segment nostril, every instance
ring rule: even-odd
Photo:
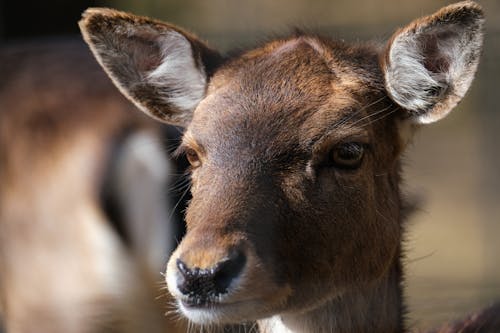
[[[182,260],[178,259],[176,262],[178,270],[181,274],[177,278],[177,284],[179,289],[183,294],[187,295],[191,295],[198,287],[195,285],[198,284],[199,286],[199,274],[200,270],[198,268],[190,269]]]
[[[232,282],[236,278],[241,274],[246,262],[246,257],[241,251],[235,251],[226,259],[218,263],[210,269],[191,268],[179,258],[176,263],[179,273],[177,283],[179,291],[185,295],[198,300],[208,299],[210,297],[220,295],[226,293]]]
[[[214,272],[214,286],[218,294],[226,293],[232,281],[239,276],[244,267],[246,262],[246,258],[244,254],[239,251],[235,251],[229,258],[217,264],[216,268]]]

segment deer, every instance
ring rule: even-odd
[[[0,331],[12,333],[39,332],[44,333],[145,332],[184,332],[183,326],[164,317],[166,297],[157,298],[166,293],[160,290],[159,273],[163,268],[164,256],[168,255],[175,241],[173,206],[164,189],[171,187],[172,175],[178,172],[176,165],[165,152],[176,138],[175,130],[152,121],[138,112],[112,85],[96,63],[82,40],[65,38],[11,43],[0,47],[0,178]],[[131,187],[135,189],[133,193],[122,190]]]
[[[98,62],[120,91],[142,111],[158,121],[184,128],[182,142],[175,155],[185,155],[189,162],[192,198],[185,213],[186,234],[168,261],[165,282],[177,303],[178,311],[192,323],[205,326],[256,321],[261,333],[342,332],[406,332],[403,280],[403,249],[404,223],[410,206],[401,190],[401,157],[416,129],[446,117],[462,99],[472,83],[479,61],[482,47],[484,15],[481,6],[469,0],[445,6],[433,14],[419,18],[397,30],[385,44],[342,42],[318,35],[299,32],[289,37],[275,39],[255,48],[228,56],[221,54],[193,34],[172,24],[107,8],[88,8],[79,23],[84,38]],[[456,325],[456,331],[469,332],[500,330],[498,305]]]

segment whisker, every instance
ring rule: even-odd
[[[396,106],[395,108],[386,113],[375,119],[369,119],[367,123],[361,126],[365,126],[369,124],[373,124],[389,116],[399,110],[398,106],[397,108]]]
[[[333,125],[332,129],[335,129],[341,126],[342,126],[351,120],[362,112],[368,108],[377,104],[387,98],[385,95],[371,103],[364,106],[359,109],[351,114],[346,118],[341,120]]]
[[[375,113],[369,116],[363,118],[358,121],[357,121],[350,125],[348,129],[350,129],[354,127],[355,126],[363,127],[368,125],[369,124],[373,124],[383,119],[397,111],[398,111],[398,107],[393,108],[395,109],[389,110],[389,111],[374,119],[370,119],[373,115],[377,115],[383,112],[378,111]],[[365,124],[360,124],[361,122],[366,120]],[[387,108],[383,110],[384,111],[388,110],[387,109]]]
[[[426,259],[433,256],[436,252],[437,251],[433,251],[428,254],[422,256],[407,260],[406,262],[409,263],[413,263],[422,260]]]
[[[190,179],[187,177],[183,179],[176,182],[174,185],[167,189],[168,192],[179,192],[185,189],[184,188],[184,187],[190,185]]]
[[[357,120],[351,124],[350,124],[349,128],[352,128],[363,121],[367,119],[369,119],[382,113],[386,111],[392,107],[390,106],[389,106],[382,109],[365,116]]]
[[[190,190],[191,186],[188,186],[179,199],[175,205],[172,209],[170,214],[167,220],[168,221],[170,221],[176,210],[181,202],[188,192]]]

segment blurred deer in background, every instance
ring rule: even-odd
[[[312,35],[302,34],[270,42],[261,47],[230,58],[224,58],[191,34],[169,24],[108,9],[88,9],[80,23],[84,37],[99,62],[121,91],[143,111],[159,121],[185,127],[183,142],[177,153],[185,153],[191,164],[192,198],[186,213],[187,233],[169,261],[166,277],[169,290],[176,298],[180,312],[192,322],[207,325],[257,320],[261,332],[406,332],[402,283],[402,236],[407,205],[400,191],[401,156],[415,129],[445,117],[465,95],[474,77],[482,47],[483,13],[478,4],[467,1],[448,6],[397,31],[385,45],[349,44]],[[500,331],[499,320],[492,309],[458,325],[453,329],[467,331]]]
[[[159,291],[160,272],[164,269],[165,261],[175,244],[172,207],[166,195],[176,168],[167,157],[167,130],[142,116],[115,89],[97,65],[83,42],[68,40],[42,40],[38,42],[6,45],[0,49],[0,225],[0,306],[6,331],[10,333],[30,332],[175,332],[176,328],[163,316],[167,309],[164,298],[157,299],[165,290]],[[127,242],[112,227],[118,225]]]

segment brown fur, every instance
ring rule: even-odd
[[[140,83],[143,79],[141,72],[146,71],[158,66],[161,61],[161,56],[159,48],[154,42],[153,30],[162,31],[175,31],[185,36],[193,46],[193,55],[197,66],[204,65],[209,75],[211,71],[211,67],[220,62],[218,53],[206,47],[188,32],[169,24],[136,16],[131,16],[124,13],[117,13],[111,10],[103,9],[94,12],[90,8],[86,13],[87,17],[86,25],[89,30],[102,32],[102,36],[84,33],[84,37],[90,45],[99,45],[102,38],[106,38],[105,34],[114,36],[115,40],[112,40],[116,47],[130,50],[136,47],[141,49],[133,52],[138,53],[148,50],[148,57],[144,58],[133,54],[126,57],[127,64],[118,64],[123,68],[111,69],[107,72],[116,82],[129,83],[130,85],[120,89],[125,95],[139,106],[147,108],[156,119],[165,121],[165,117],[171,118],[170,123],[189,123],[189,115],[170,103],[165,103],[163,99],[159,98],[159,91],[158,87]],[[143,27],[141,33],[134,36],[133,44],[128,42],[130,27]],[[104,68],[113,67],[117,62],[107,60],[102,64]],[[118,71],[126,76],[120,78],[115,78],[113,73]],[[109,54],[110,58],[114,57],[120,51]],[[170,110],[169,114],[165,114],[164,109]],[[154,27],[149,26],[154,23]],[[121,27],[115,30],[117,26]]]
[[[429,105],[433,109],[431,113],[424,109],[416,108],[406,108],[410,117],[418,118],[419,116],[430,117],[428,120],[418,120],[424,123],[438,120],[446,116],[462,99],[469,86],[477,68],[479,56],[481,52],[482,38],[476,38],[482,35],[484,17],[481,7],[473,1],[466,1],[450,5],[433,14],[416,20],[407,26],[397,31],[389,41],[381,61],[381,66],[386,73],[391,71],[390,49],[397,40],[403,40],[415,36],[416,44],[421,44],[424,68],[435,74],[444,69],[449,70],[448,77],[439,77],[438,81],[444,85],[435,87],[425,92]],[[452,51],[451,58],[457,58],[464,57],[460,73],[456,73],[451,67],[450,55],[439,55],[439,48],[454,38],[461,38],[458,48]],[[461,33],[461,37],[456,36]]]
[[[178,107],[156,103],[159,96],[146,93],[136,98],[128,87],[138,84],[151,89],[148,73],[156,68],[144,70],[121,60],[131,54],[138,59],[148,59],[150,52],[134,40],[149,31],[148,41],[155,47],[161,46],[167,36],[181,31],[169,25],[111,10],[90,9],[83,17],[80,27],[95,56],[119,87],[138,104],[155,106],[142,110],[158,119],[157,106],[166,115],[159,120],[185,126],[189,118],[181,148],[192,162],[192,199],[186,214],[187,234],[170,259],[167,270],[167,283],[185,316],[197,323],[206,324],[258,320],[261,332],[405,332],[401,285],[402,279],[401,248],[405,207],[399,188],[400,157],[409,139],[403,129],[441,118],[444,111],[449,112],[462,96],[436,94],[436,103],[418,110],[417,116],[426,116],[425,121],[413,118],[415,110],[404,109],[391,87],[401,88],[390,78],[401,69],[412,75],[420,75],[411,66],[413,61],[425,69],[443,71],[429,74],[421,80],[430,87],[429,93],[411,85],[403,97],[418,102],[439,87],[452,90],[455,84],[466,90],[474,74],[482,41],[480,30],[482,15],[479,7],[470,1],[446,7],[435,15],[412,22],[403,32],[423,28],[430,22],[445,30],[454,24],[463,25],[456,39],[437,34],[442,44],[430,45],[417,42],[421,34],[398,32],[385,49],[369,44],[352,45],[305,34],[271,42],[223,62],[214,71],[211,63],[204,63],[195,70],[206,83],[206,93],[195,108],[176,121]],[[335,155],[348,142],[364,147],[364,157],[352,169],[336,162]],[[475,41],[465,50],[471,53],[468,63],[456,64],[447,52],[469,34]],[[402,50],[403,62],[389,65],[387,54],[399,37],[409,41],[412,48]],[[176,58],[195,57],[200,44],[188,33],[184,40],[191,46]],[[172,80],[158,83],[162,89],[173,91],[184,87]],[[434,86],[432,75],[452,78]],[[128,71],[139,71],[142,75],[129,81]],[[219,282],[220,275],[232,282],[221,288]],[[447,72],[450,66],[460,75],[458,80]],[[121,43],[123,28],[129,33],[126,42]],[[440,64],[448,61],[451,65],[432,67],[433,60]],[[168,55],[157,67],[168,64]]]
[[[263,52],[255,51],[218,70],[211,84],[238,87],[236,92],[232,89],[209,89],[208,96],[198,107],[186,134],[202,146],[205,153],[200,151],[203,167],[193,170],[193,198],[186,216],[188,235],[176,251],[177,256],[194,267],[212,267],[232,247],[243,247],[259,260],[247,278],[249,286],[234,295],[234,301],[263,298],[262,305],[258,300],[253,306],[255,314],[251,319],[258,319],[260,310],[267,312],[295,311],[313,308],[345,290],[356,289],[381,278],[398,261],[401,232],[399,223],[398,168],[397,157],[401,149],[396,145],[389,148],[377,142],[398,142],[397,131],[390,115],[387,121],[369,124],[369,117],[357,127],[350,126],[364,117],[384,109],[388,111],[397,108],[382,95],[383,83],[372,79],[378,60],[376,50],[365,47],[350,47],[340,44],[327,44],[314,37],[300,37],[300,41],[283,41],[264,47]],[[372,147],[361,172],[339,172],[319,167],[331,148],[348,138],[370,143]],[[357,67],[355,79],[352,72],[344,74],[343,70],[355,56],[363,58],[367,68]],[[364,105],[372,105],[342,126],[334,126]],[[385,321],[380,328],[370,325],[373,331],[400,330],[401,320],[396,318],[396,326],[389,329]],[[350,228],[331,228],[331,215]],[[325,59],[316,48],[321,46],[332,59]],[[295,43],[286,53],[278,49],[288,43]],[[314,171],[304,174],[308,161],[312,161]],[[397,290],[392,299],[398,304],[399,294]],[[329,199],[334,187],[335,200]],[[352,265],[353,257],[358,259],[357,265]],[[336,53],[327,52],[335,46]],[[249,133],[246,128],[259,129]],[[370,314],[379,319],[382,314]]]
[[[163,304],[159,305],[154,301],[159,292],[151,272],[144,270],[145,266],[138,264],[112,229],[99,201],[100,190],[110,157],[112,144],[124,131],[147,130],[157,134],[159,127],[139,114],[113,87],[98,68],[81,41],[41,41],[31,43],[6,46],[0,50],[1,73],[0,92],[0,247],[0,301],[4,326],[8,332],[144,332],[175,332],[174,323],[164,319],[163,313],[168,308]]]

